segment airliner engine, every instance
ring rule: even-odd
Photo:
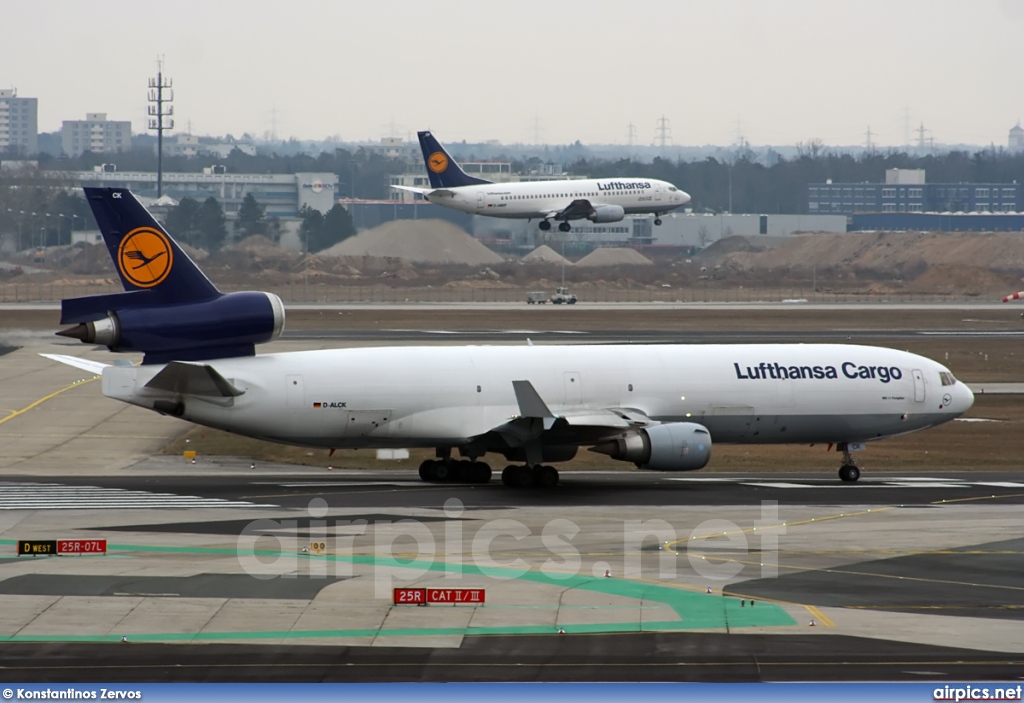
[[[605,454],[617,460],[634,462],[639,469],[659,471],[686,471],[700,469],[707,465],[710,459],[712,443],[710,434],[706,428],[696,423],[683,422],[654,425],[592,447],[591,451]]]
[[[278,338],[284,329],[285,307],[277,295],[264,292],[238,292],[223,295],[212,300],[155,306],[126,306],[109,310],[106,316],[80,323],[56,334],[77,339],[88,344],[101,344],[117,352],[145,352],[147,364],[171,359],[184,360],[246,355],[253,345],[268,342]],[[109,296],[116,306],[117,296]]]
[[[608,223],[620,221],[624,219],[624,207],[617,205],[599,205],[594,207],[592,212],[586,218],[595,223]]]

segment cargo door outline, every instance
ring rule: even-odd
[[[563,372],[564,398],[565,405],[578,405],[582,404],[582,384],[581,377],[579,372]]]
[[[365,410],[349,410],[344,413],[344,424],[342,434],[345,438],[352,439],[365,438],[390,422],[393,412],[389,409],[367,409]]]
[[[912,373],[914,384],[914,396],[915,402],[924,402],[926,394],[925,383],[922,371],[918,369],[913,369]]]
[[[303,375],[286,375],[286,404],[289,409],[302,409],[306,407],[305,402]]]

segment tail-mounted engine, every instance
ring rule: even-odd
[[[277,339],[284,329],[285,317],[284,305],[278,296],[263,292],[237,292],[198,302],[148,304],[145,291],[65,300],[61,323],[79,322],[75,326],[57,333],[61,336],[78,339],[87,344],[102,344],[116,352],[141,352],[145,354],[144,363],[162,363],[173,360],[187,361],[253,355],[255,345]]]
[[[712,443],[709,431],[700,424],[683,422],[661,424],[639,429],[629,434],[592,447],[591,451],[605,454],[614,459],[633,462],[638,468],[657,471],[684,471],[700,469],[707,465],[710,459]]]

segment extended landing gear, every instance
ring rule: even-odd
[[[569,232],[571,229],[571,225],[566,221],[562,221],[558,227],[559,231],[563,232]]]
[[[544,219],[539,222],[539,229],[543,231],[549,231],[551,228],[551,223],[548,219]]]
[[[662,223],[662,219],[661,221],[660,217],[656,217],[652,223],[656,226],[660,226]]]
[[[492,474],[491,468],[485,462],[473,461],[440,460],[426,460],[419,466],[419,476],[424,482],[441,483],[460,483],[485,484],[490,481]]]
[[[503,484],[510,487],[521,488],[537,487],[542,488],[552,488],[559,483],[559,473],[554,467],[543,465],[532,466],[518,465],[510,465],[503,470],[502,475]]]
[[[843,464],[838,471],[841,481],[846,482],[856,482],[860,477],[860,469],[854,463],[851,454],[847,445],[844,443],[836,447],[843,452]]]

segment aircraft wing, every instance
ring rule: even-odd
[[[110,365],[108,364],[73,356],[41,353],[40,356],[98,375],[102,375],[103,369]]]
[[[561,220],[583,219],[593,214],[594,208],[590,201],[586,199],[575,199],[568,206],[552,215],[553,219]]]
[[[509,446],[517,446],[532,440],[539,440],[545,444],[591,444],[620,434],[631,429],[658,423],[638,410],[625,408],[584,409],[566,411],[555,416],[528,380],[512,382],[521,414],[492,429],[491,433],[501,436]]]

